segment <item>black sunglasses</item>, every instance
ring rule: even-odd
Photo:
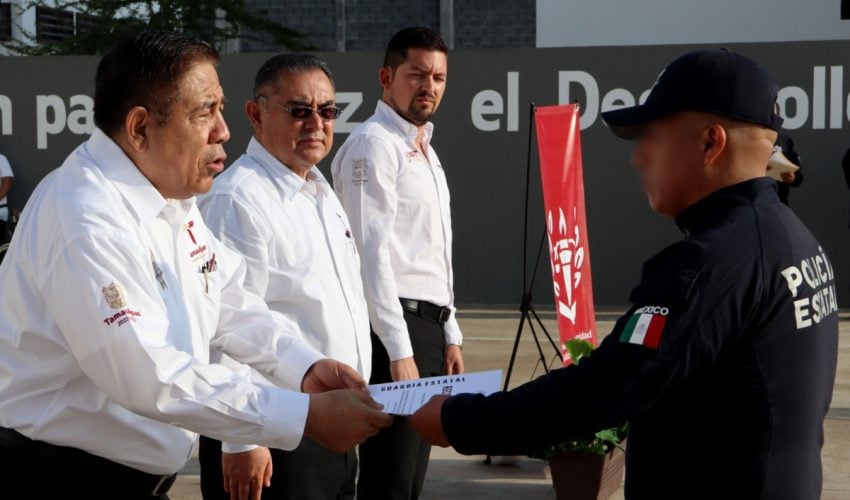
[[[262,94],[257,96],[257,99],[261,97],[281,107],[284,111],[289,113],[294,118],[299,120],[308,119],[315,113],[319,114],[323,121],[331,121],[336,119],[340,116],[342,111],[341,108],[333,106],[327,106],[316,109],[306,106],[298,106],[288,107],[271,99]]]

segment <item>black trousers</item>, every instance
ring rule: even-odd
[[[78,449],[32,440],[10,429],[0,429],[0,477],[5,479],[0,490],[0,498],[12,500],[25,499],[51,500],[56,499],[89,499],[168,500],[167,492],[177,474],[166,479],[151,475]],[[158,485],[158,494],[153,494]]]
[[[262,500],[349,500],[354,498],[357,467],[357,459],[354,450],[343,453],[334,452],[322,447],[308,438],[304,438],[295,450],[289,451],[271,449],[273,471],[270,487],[264,487],[262,491]],[[230,500],[230,495],[224,491],[221,461],[221,442],[201,435],[199,449],[199,460],[201,467],[201,489],[204,500]]]
[[[360,445],[360,474],[357,489],[358,500],[406,500],[417,499],[421,493],[430,456],[431,446],[420,439],[417,433],[408,425],[407,418],[396,417],[394,423]],[[436,319],[424,317],[416,313],[404,311],[404,316],[410,336],[416,364],[421,377],[444,375],[445,370],[445,338],[443,325]],[[372,338],[373,366],[370,384],[391,382],[388,353],[374,332]]]

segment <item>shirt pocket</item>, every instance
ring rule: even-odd
[[[197,321],[204,336],[210,339],[214,335],[218,325],[221,303],[221,289],[223,285],[220,270],[219,272],[217,257],[213,251],[200,262],[195,265],[194,273],[194,284],[195,290],[193,294],[197,298],[199,307]]]

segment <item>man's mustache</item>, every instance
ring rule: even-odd
[[[325,143],[327,139],[327,138],[326,134],[322,133],[318,133],[320,134],[307,134],[299,137],[298,141],[311,140],[319,140],[323,143]]]
[[[425,98],[432,102],[436,102],[436,95],[427,92],[423,92],[415,96],[414,99]]]
[[[226,154],[222,148],[216,148],[206,152],[202,158],[203,163],[208,163],[220,160],[220,161],[224,161],[226,158]]]

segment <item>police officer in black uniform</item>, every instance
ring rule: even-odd
[[[821,246],[793,212],[778,200],[776,183],[763,175],[781,120],[775,113],[778,86],[758,63],[724,49],[689,53],[671,63],[657,81],[644,105],[608,112],[602,116],[615,135],[637,141],[633,158],[654,211],[673,217],[686,236],[644,263],[641,282],[630,294],[631,307],[591,357],[576,365],[554,371],[509,392],[434,398],[413,417],[410,423],[428,440],[466,454],[526,454],[574,437],[629,422],[625,494],[628,499],[709,498],[818,499],[822,488],[821,458],[824,419],[830,405],[837,360],[838,321],[833,269]]]

